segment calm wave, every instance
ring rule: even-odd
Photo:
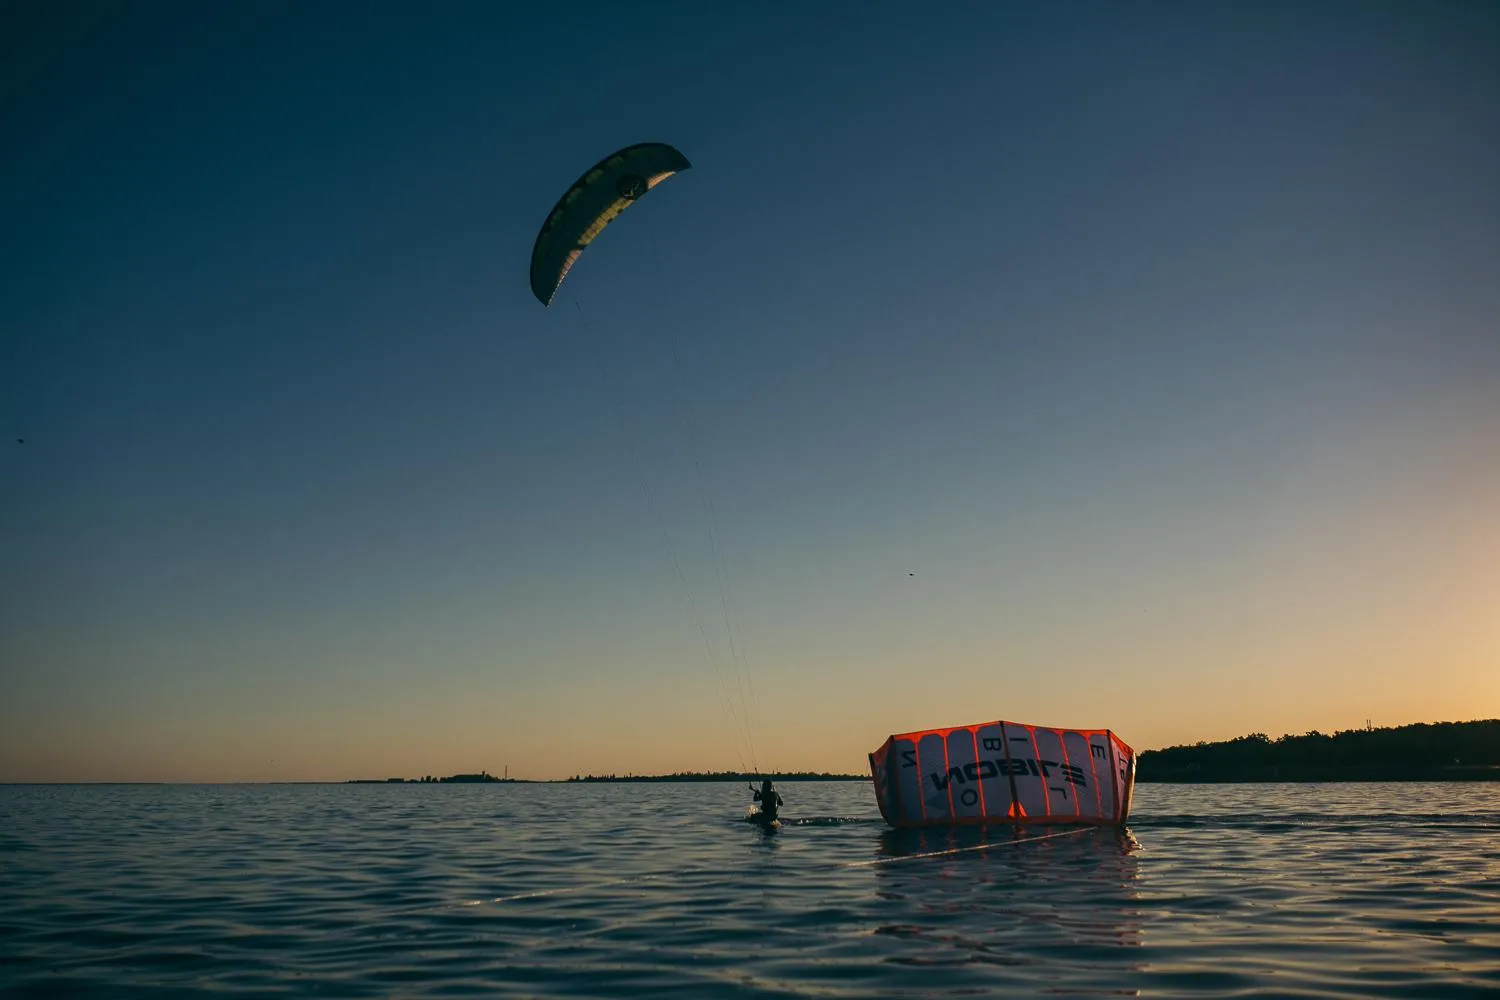
[[[5,997],[246,996],[843,997],[1005,995],[1413,997],[1500,996],[1500,783],[1187,786],[1139,785],[1130,833],[1062,828],[913,834],[892,832],[880,821],[867,783],[787,783],[784,828],[770,836],[740,821],[749,793],[738,784],[405,786],[0,786],[0,994]]]

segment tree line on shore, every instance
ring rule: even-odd
[[[759,781],[767,777],[776,782],[794,781],[870,781],[870,776],[807,771],[803,772],[781,772],[769,774],[752,774],[744,772],[679,772],[662,775],[609,774],[603,775],[576,775],[563,779],[565,783],[584,782],[680,782]],[[482,771],[477,773],[435,777],[430,775],[419,778],[354,779],[345,783],[356,784],[457,783],[537,783],[528,780],[497,776]]]
[[[1316,731],[1272,739],[1264,733],[1254,733],[1231,740],[1144,751],[1138,755],[1137,781],[1415,780],[1500,779],[1500,719],[1465,722],[1422,723],[1398,727],[1353,729],[1326,734]]]
[[[668,782],[759,781],[768,778],[775,782],[804,781],[870,781],[870,774],[858,775],[823,772],[784,772],[761,774],[728,771],[724,772],[678,772],[662,775],[609,774],[605,775],[575,775],[565,780],[569,783],[576,782]]]

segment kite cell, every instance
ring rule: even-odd
[[[530,288],[542,305],[549,305],[569,270],[583,252],[603,230],[629,206],[662,181],[692,165],[674,146],[658,143],[641,143],[624,148],[601,160],[574,183],[553,208],[536,239],[530,264]]]
[[[898,828],[990,823],[1075,823],[1123,826],[1129,814],[1135,770],[1135,752],[1109,730],[1070,730],[998,721],[890,736],[870,757],[878,807],[888,823]]]

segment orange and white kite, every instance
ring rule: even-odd
[[[892,735],[869,758],[880,813],[894,827],[1003,823],[1124,825],[1129,815],[1135,772],[1135,752],[1111,731],[1062,729],[1000,721]]]

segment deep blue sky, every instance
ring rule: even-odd
[[[511,766],[530,775],[763,764],[855,770],[888,732],[996,718],[1116,729],[1136,744],[1500,712],[1500,11],[1492,3],[1360,4],[713,4],[11,5],[0,24],[4,183],[0,189],[0,777],[337,777]],[[564,188],[606,152],[643,139],[672,142],[695,163],[627,212],[583,258],[548,311],[526,289],[535,230]],[[721,605],[705,511],[712,503],[728,593]]]

